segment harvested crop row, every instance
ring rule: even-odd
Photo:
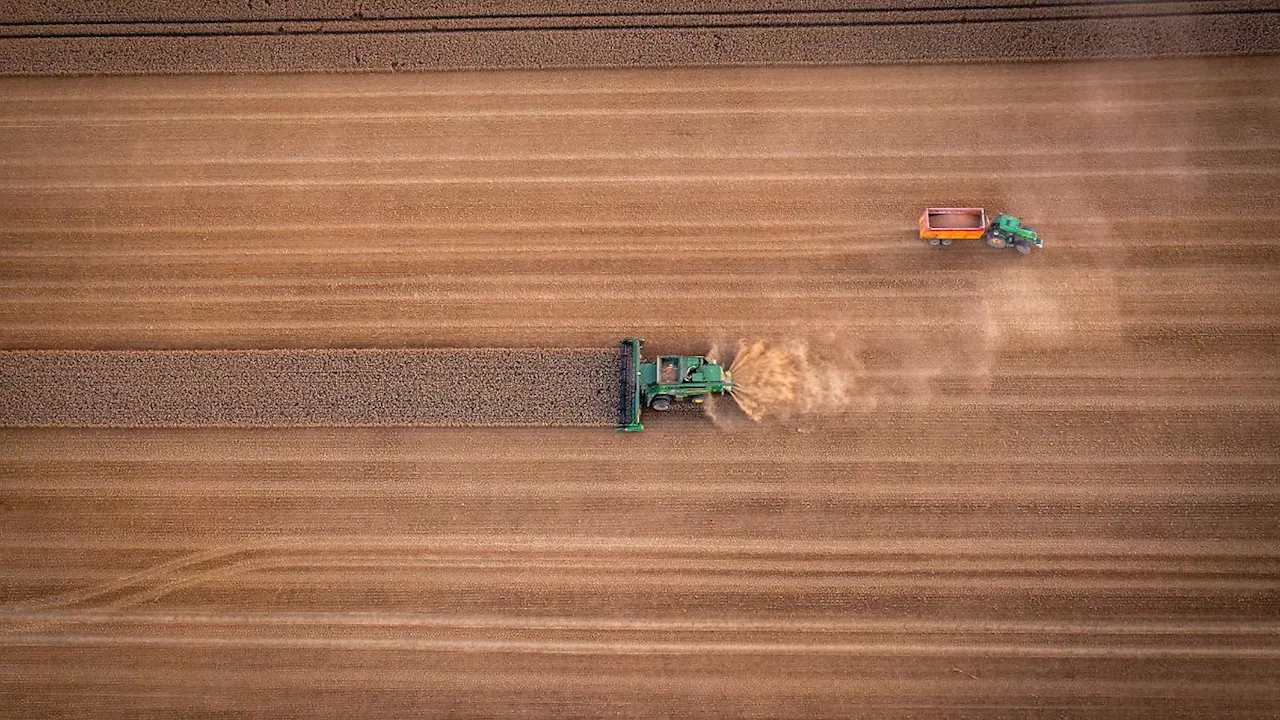
[[[802,13],[819,17],[839,12],[910,11],[927,12],[939,9],[938,0],[861,0],[852,11],[831,10],[832,3],[821,0],[724,0],[713,4],[691,0],[527,0],[518,6],[481,0],[451,0],[441,3],[406,3],[393,0],[366,0],[357,4],[327,0],[292,0],[286,3],[246,2],[239,0],[210,0],[199,3],[175,3],[162,0],[84,0],[74,3],[55,3],[19,0],[7,9],[9,23],[39,24],[85,22],[165,22],[298,21],[327,22],[344,19],[430,19],[440,21],[455,19],[532,19],[554,17],[585,22],[592,18],[643,15],[666,15],[674,17],[698,17],[708,14],[746,19],[783,13]],[[1070,0],[1043,0],[1033,6],[1038,10],[1115,11],[1130,9],[1149,9],[1167,3],[1160,0],[1097,0],[1084,4]],[[956,4],[971,10],[1016,10],[1029,8],[1024,0],[988,0],[976,5]],[[1212,3],[1225,7],[1262,6],[1267,0],[1181,0],[1177,9]]]
[[[0,354],[0,425],[26,427],[71,426],[133,427],[240,426],[613,426],[618,412],[617,351],[589,349],[524,350],[508,349],[402,350],[194,351],[13,351]]]
[[[696,7],[674,12],[638,7],[619,11],[559,12],[552,8],[515,14],[491,11],[460,14],[416,8],[352,9],[348,7],[323,7],[267,15],[201,7],[194,13],[132,12],[125,6],[121,12],[92,15],[62,12],[47,14],[50,19],[12,20],[0,26],[0,37],[78,37],[164,35],[290,35],[326,33],[362,33],[490,31],[616,29],[690,29],[751,27],[860,26],[903,24],[947,24],[1044,20],[1114,19],[1131,17],[1184,16],[1261,12],[1276,9],[1269,0],[1183,0],[1176,3],[1133,0],[1095,0],[1089,3],[1036,4],[990,4],[951,8],[931,6],[840,9],[795,7],[790,2],[781,7],[716,10]]]
[[[0,74],[65,74],[368,71],[529,68],[961,62],[1195,56],[1280,52],[1280,10],[1246,3],[1221,9],[1197,5],[1194,12],[1153,11],[1145,14],[1128,11],[1097,15],[1095,10],[1073,16],[1060,8],[1034,11],[987,7],[971,18],[960,11],[922,10],[839,16],[817,22],[806,16],[779,16],[772,12],[747,12],[739,18],[710,15],[703,21],[646,14],[609,19],[568,17],[471,18],[444,29],[432,20],[237,20],[189,25],[180,22],[66,23],[50,26],[12,24],[0,34]]]

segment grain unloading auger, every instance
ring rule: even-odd
[[[641,414],[643,407],[665,412],[676,401],[688,401],[701,404],[712,394],[721,394],[732,389],[734,384],[727,370],[717,362],[704,356],[664,355],[653,361],[642,361],[641,350],[644,340],[639,338],[626,338],[619,343],[620,385],[618,429],[624,431],[642,431]]]

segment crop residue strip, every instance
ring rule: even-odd
[[[617,354],[612,350],[410,349],[403,350],[47,351],[0,351],[0,426],[37,427],[506,426],[613,426],[616,414]]]

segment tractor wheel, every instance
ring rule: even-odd
[[[650,406],[653,410],[660,411],[666,411],[670,408],[672,399],[670,396],[660,395],[651,400]]]
[[[1001,249],[1007,247],[1007,243],[1004,239],[994,235],[991,235],[986,238],[986,243],[990,248]]]
[[[1030,244],[1025,242],[1020,242],[1015,245],[1018,252],[1023,255],[1028,255],[1031,253],[1032,249]]]
[[[936,238],[932,238],[928,241],[931,246],[937,246],[941,245],[941,240],[940,240]]]

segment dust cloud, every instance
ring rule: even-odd
[[[875,404],[874,395],[864,389],[862,379],[865,373],[853,349],[836,344],[816,345],[800,340],[740,342],[736,356],[728,368],[735,385],[730,394],[746,416],[757,421],[772,417],[787,417],[799,414],[837,413],[849,409],[867,409]]]

